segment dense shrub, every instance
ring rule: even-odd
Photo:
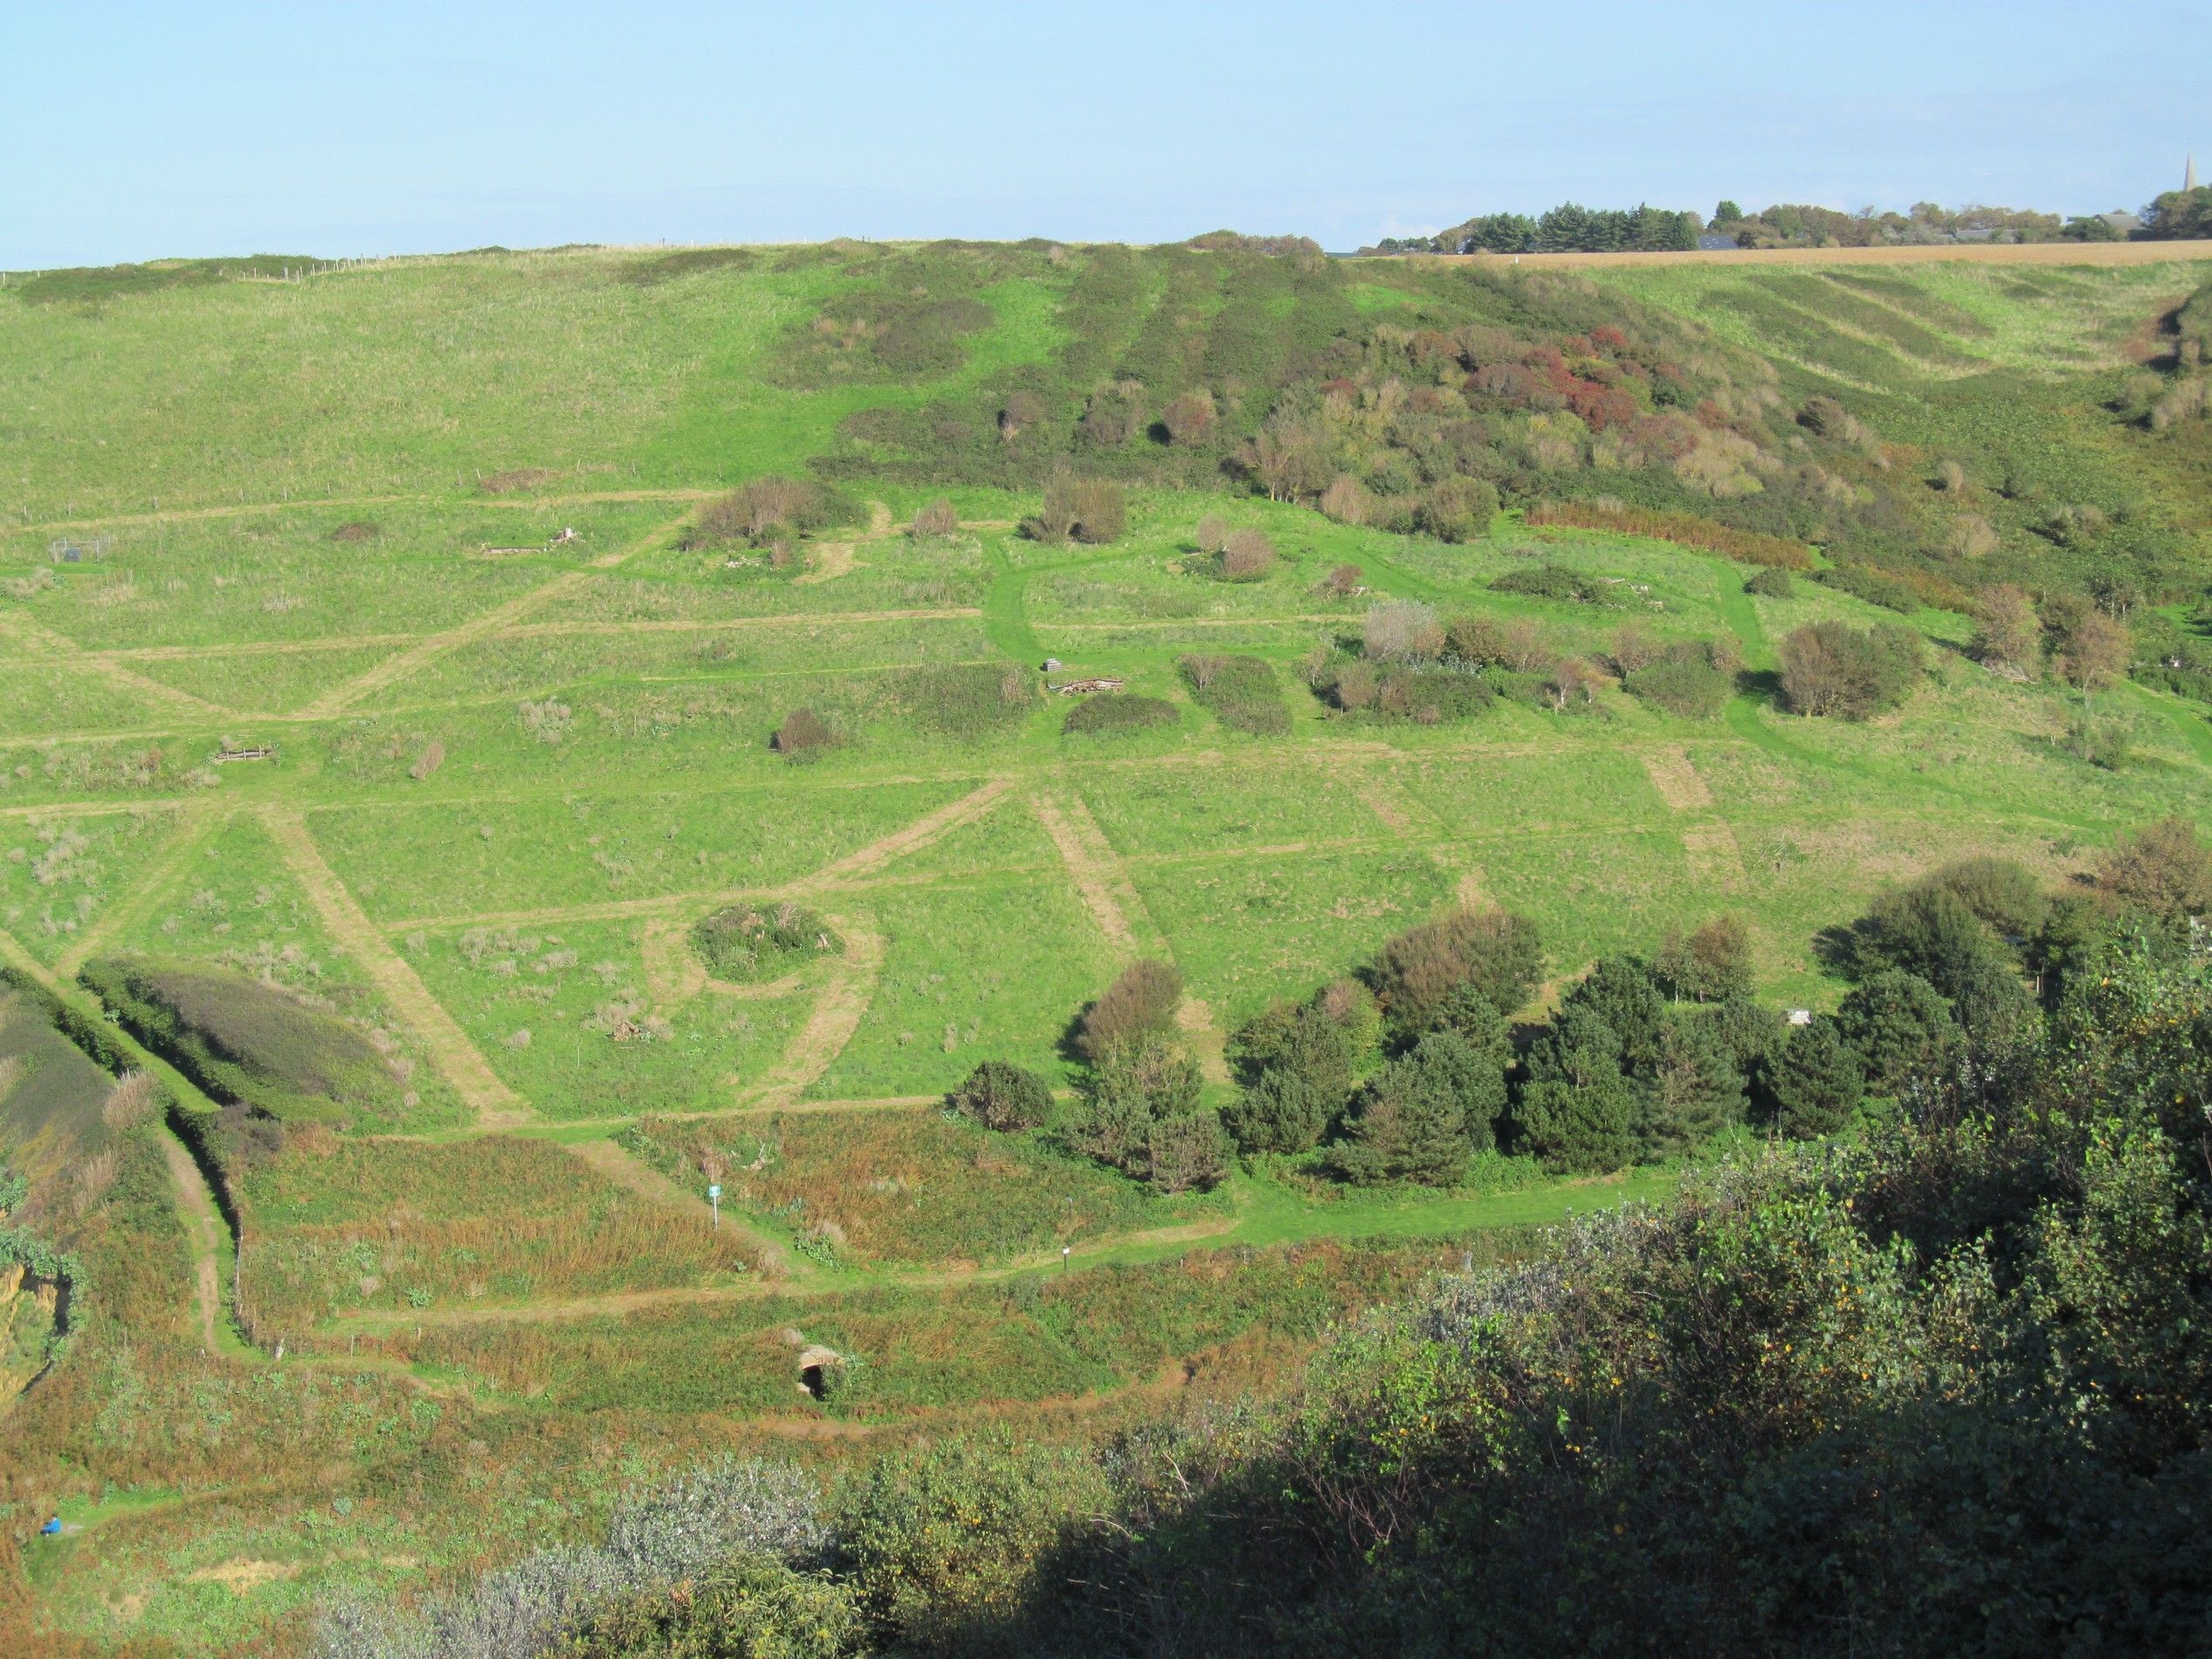
[[[1246,1153],[1298,1153],[1314,1147],[1328,1126],[1342,1098],[1340,1094],[1333,1098],[1306,1076],[1287,1068],[1262,1070],[1222,1110],[1221,1121],[1238,1148]]]
[[[1485,536],[1500,505],[1496,487],[1485,480],[1455,476],[1439,480],[1422,498],[1418,514],[1420,527],[1428,533],[1449,543],[1461,543]]]
[[[1745,584],[1745,592],[1749,595],[1779,600],[1793,599],[1796,594],[1795,582],[1788,569],[1778,566],[1769,566],[1755,571]]]
[[[2118,901],[2167,921],[2212,914],[2212,852],[2200,842],[2192,824],[2177,815],[2120,837],[2099,862],[2097,878],[2099,887]]]
[[[986,1061],[978,1065],[948,1098],[951,1105],[993,1130],[1011,1131],[1035,1127],[1044,1123],[1051,1113],[1051,1090],[1044,1079],[1030,1070],[1007,1062]]]
[[[1802,714],[1860,719],[1900,705],[1922,671],[1920,636],[1907,629],[1888,624],[1864,631],[1838,622],[1821,622],[1799,628],[1786,637],[1779,648],[1781,692],[1788,707]]]
[[[1109,737],[1178,724],[1179,715],[1175,706],[1166,700],[1127,693],[1108,693],[1087,697],[1078,701],[1063,719],[1064,734]]]
[[[1218,573],[1224,581],[1241,582],[1262,580],[1274,570],[1278,561],[1272,544],[1259,532],[1250,528],[1233,531],[1225,540],[1219,559]]]
[[[918,537],[943,538],[954,535],[960,528],[957,510],[948,499],[939,498],[917,510],[913,520],[913,533]]]
[[[1719,717],[1734,689],[1733,678],[1717,670],[1702,651],[1672,653],[1626,676],[1623,685],[1634,696],[1680,718],[1706,719]]]
[[[855,521],[859,512],[851,499],[840,492],[816,482],[771,476],[750,481],[704,506],[685,544],[692,547],[764,547],[778,536],[809,532]]]
[[[693,947],[715,977],[741,983],[775,979],[816,959],[841,953],[843,943],[816,912],[789,900],[774,905],[742,905],[727,907],[702,919],[691,931]]]
[[[1919,609],[1919,600],[1908,586],[1893,577],[1860,566],[1836,566],[1819,570],[1815,578],[1818,582],[1878,606],[1908,615]]]
[[[1444,649],[1447,637],[1434,609],[1424,602],[1409,600],[1389,600],[1371,606],[1362,623],[1362,648],[1368,658],[1383,661],[1415,661],[1434,657]]]
[[[1024,521],[1023,529],[1035,540],[1056,545],[1072,540],[1090,545],[1103,545],[1120,540],[1127,529],[1127,505],[1124,489],[1113,481],[1062,473],[1055,475],[1045,485],[1040,513]]]
[[[1740,916],[1727,914],[1710,919],[1687,933],[1670,929],[1653,962],[1655,978],[1674,995],[1700,1002],[1721,1002],[1748,995],[1752,985],[1751,939],[1748,926]]]

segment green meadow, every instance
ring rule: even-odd
[[[346,1587],[406,1594],[601,1518],[619,1489],[710,1447],[781,1447],[823,1463],[969,1422],[1070,1437],[1168,1394],[1264,1392],[1335,1323],[1472,1255],[1503,1259],[1572,1213],[1667,1194],[1676,1167],[1578,1183],[1488,1153],[1456,1186],[1351,1188],[1308,1160],[1253,1157],[1206,1192],[1162,1193],[1071,1149],[1078,1017],[1135,956],[1174,963],[1209,1105],[1232,1098],[1220,1044],[1253,1015],[1365,969],[1390,936],[1460,906],[1505,906],[1541,935],[1534,1022],[1593,964],[1728,915],[1745,923],[1755,995],[1770,1006],[1833,1009],[1850,984],[1816,942],[1946,862],[1993,853],[2071,884],[2123,832],[2169,815],[2212,823],[2212,733],[2203,705],[2148,678],[2097,693],[2130,736],[2122,761],[2092,764],[2068,738],[2082,694],[1977,662],[1972,597],[2001,580],[2058,591],[2126,573],[2133,610],[2195,640],[2212,548],[2203,433],[2153,434],[2116,411],[2197,274],[2185,266],[1599,267],[1581,280],[1166,250],[834,246],[697,258],[603,249],[419,259],[45,305],[0,289],[0,376],[11,404],[0,520],[0,1154],[30,1171],[107,1146],[95,1102],[121,1069],[157,1077],[164,1110],[114,1130],[117,1196],[64,1217],[93,1286],[74,1347],[19,1401],[15,1514],[56,1504],[83,1532],[23,1546],[25,1584],[57,1630],[203,1652],[297,1652],[318,1599]],[[1356,658],[1371,612],[1401,601],[1526,645],[1486,707],[1432,721],[1333,705],[1314,666]],[[1860,722],[1792,713],[1775,679],[1783,642],[1812,623],[1910,629],[1924,657],[1900,705]],[[1741,664],[1711,719],[1639,699],[1612,665],[1627,623],[1656,649],[1721,642]],[[768,476],[834,492],[837,521],[749,546],[701,533],[710,501]],[[743,982],[717,979],[693,930],[734,905],[819,932],[819,949]],[[1747,594],[1752,565],[1636,529],[1642,510],[1790,542],[1803,560],[1788,598]],[[984,1060],[1017,1062],[1056,1094],[1045,1123],[1000,1134],[943,1105]],[[1127,522],[1097,543],[1023,530],[1062,472],[1124,485]],[[102,1008],[86,979],[190,971],[240,988],[237,1008]],[[1333,512],[1264,458],[1320,430],[1372,507]],[[1546,350],[1631,400],[1642,427],[1569,415],[1533,379]],[[1140,723],[1071,730],[1071,677],[1107,677],[1163,706]],[[1266,568],[1230,581],[1201,524],[1265,536]],[[1213,424],[1189,442],[1153,427],[1169,394],[1202,387]],[[817,1402],[798,1386],[802,1345],[848,1360],[846,1392]],[[341,1035],[381,1091],[375,1113],[336,1111]],[[24,996],[35,989],[97,1039],[98,1076]],[[1601,363],[1616,316],[1668,374]],[[1857,569],[1919,584],[1887,608],[1829,578]],[[1489,489],[1471,524],[1444,516],[1440,478]],[[1835,398],[1871,436],[1796,415],[1812,397]],[[1232,698],[1190,658],[1245,658]],[[1499,354],[1490,391],[1448,351]],[[1545,689],[1562,658],[1590,665],[1572,695]],[[163,1317],[127,1326],[104,1287]],[[1545,571],[1583,597],[1512,591]],[[1995,545],[1952,552],[1965,513]],[[957,527],[913,527],[941,499]]]

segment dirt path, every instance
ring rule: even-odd
[[[1654,788],[1666,806],[1676,812],[1710,809],[1715,803],[1707,784],[1697,772],[1685,749],[1678,746],[1644,749],[1637,756]]]
[[[810,624],[850,624],[974,619],[983,615],[976,607],[938,607],[860,611],[799,611],[737,617],[696,619],[648,619],[613,622],[579,621],[522,624],[499,631],[498,638],[523,639],[566,636],[615,636],[632,634],[734,631],[760,628]]]
[[[805,892],[872,875],[904,855],[924,849],[991,808],[1014,786],[1012,778],[994,778],[964,796],[935,809],[902,829],[862,847],[789,885],[789,891]]]
[[[372,923],[320,853],[298,812],[272,807],[261,809],[260,819],[334,940],[353,955],[399,1016],[415,1031],[435,1064],[487,1129],[512,1126],[531,1116],[527,1103],[499,1079],[458,1025]]]
[[[74,640],[41,624],[19,609],[0,611],[0,630],[16,639],[32,657],[65,658],[69,667],[94,672],[125,689],[200,720],[233,719],[236,712],[131,670],[108,654],[86,651]]]
[[[164,1126],[161,1132],[162,1149],[176,1193],[177,1211],[183,1223],[191,1256],[197,1328],[203,1351],[212,1357],[217,1351],[217,1324],[221,1310],[221,1277],[224,1256],[228,1253],[229,1235],[203,1177],[182,1141]]]
[[[1051,795],[1039,794],[1033,803],[1037,817],[1059,854],[1071,880],[1096,925],[1116,951],[1131,959],[1140,953],[1137,940],[1115,887],[1127,885],[1127,876],[1112,866],[1109,857],[1102,859]],[[1091,834],[1103,840],[1093,822],[1087,823]],[[1079,799],[1071,810],[1080,809]]]
[[[764,1083],[748,1095],[751,1104],[775,1105],[795,1102],[806,1088],[824,1074],[851,1040],[872,1000],[885,949],[881,937],[862,918],[826,916],[823,919],[844,940],[844,952],[805,1022],[790,1041],[781,1061]]]
[[[985,1268],[975,1266],[913,1270],[885,1270],[870,1274],[865,1281],[819,1279],[726,1286],[667,1287],[512,1304],[366,1310],[341,1315],[321,1332],[323,1336],[379,1330],[485,1324],[526,1325],[619,1317],[671,1307],[711,1307],[779,1297],[834,1295],[876,1284],[905,1288],[943,1289],[996,1281],[1058,1266],[1064,1259],[1058,1250],[1049,1250]],[[1201,1243],[1231,1233],[1238,1223],[1236,1218],[1223,1218],[1088,1241],[1066,1259],[1070,1270],[1087,1266],[1101,1256],[1132,1248]]]
[[[794,579],[794,586],[809,586],[821,584],[850,574],[858,565],[854,544],[850,542],[818,543],[814,549],[817,560],[807,571]]]
[[[1685,855],[1692,871],[1701,880],[1723,891],[1738,892],[1745,886],[1747,873],[1741,850],[1732,827],[1726,821],[1716,821],[1685,830],[1683,836]]]
[[[562,573],[541,585],[443,631],[420,639],[416,644],[378,663],[360,676],[330,691],[297,712],[300,719],[318,719],[341,713],[378,691],[410,675],[441,656],[481,640],[589,583],[596,572],[615,568],[636,554],[664,545],[681,529],[684,519],[663,525],[625,547],[596,557],[587,566]]]
[[[613,1139],[562,1143],[565,1151],[627,1192],[647,1201],[682,1211],[706,1225],[713,1224],[713,1208],[705,1198],[634,1157]],[[741,1236],[760,1256],[763,1276],[778,1280],[803,1276],[804,1269],[775,1238],[748,1226],[734,1214],[725,1214],[720,1225]]]
[[[224,815],[210,807],[184,810],[168,844],[145,875],[107,906],[57,960],[57,972],[65,978],[73,977],[80,967],[125,927],[142,917],[162,897],[179,873],[204,846]]]
[[[1082,902],[1110,943],[1124,956],[1134,958],[1147,950],[1167,955],[1167,941],[1150,917],[1121,860],[1079,795],[1072,791],[1061,800],[1040,794],[1034,802],[1039,821],[1058,851]],[[1206,1002],[1187,995],[1176,1011],[1177,1024],[1188,1036],[1206,1080],[1224,1084],[1231,1080],[1223,1036]]]

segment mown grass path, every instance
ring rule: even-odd
[[[353,957],[421,1042],[432,1061],[486,1130],[510,1126],[531,1116],[528,1103],[500,1080],[458,1023],[388,942],[321,856],[299,813],[272,807],[261,809],[260,820],[331,934]]]

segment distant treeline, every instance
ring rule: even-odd
[[[1956,242],[2044,243],[2063,240],[2095,241],[2181,239],[2212,237],[2212,186],[2163,193],[2139,211],[2062,218],[2058,214],[1971,203],[1952,210],[1932,202],[1917,203],[1908,212],[1878,212],[1871,207],[1852,213],[1808,203],[1779,203],[1749,213],[1731,199],[1719,202],[1708,219],[1692,211],[1639,206],[1632,210],[1595,210],[1568,202],[1536,217],[1510,212],[1476,216],[1429,237],[1387,237],[1363,252],[1385,254],[1585,252],[1692,251],[1717,237],[1745,248],[1921,245]]]

